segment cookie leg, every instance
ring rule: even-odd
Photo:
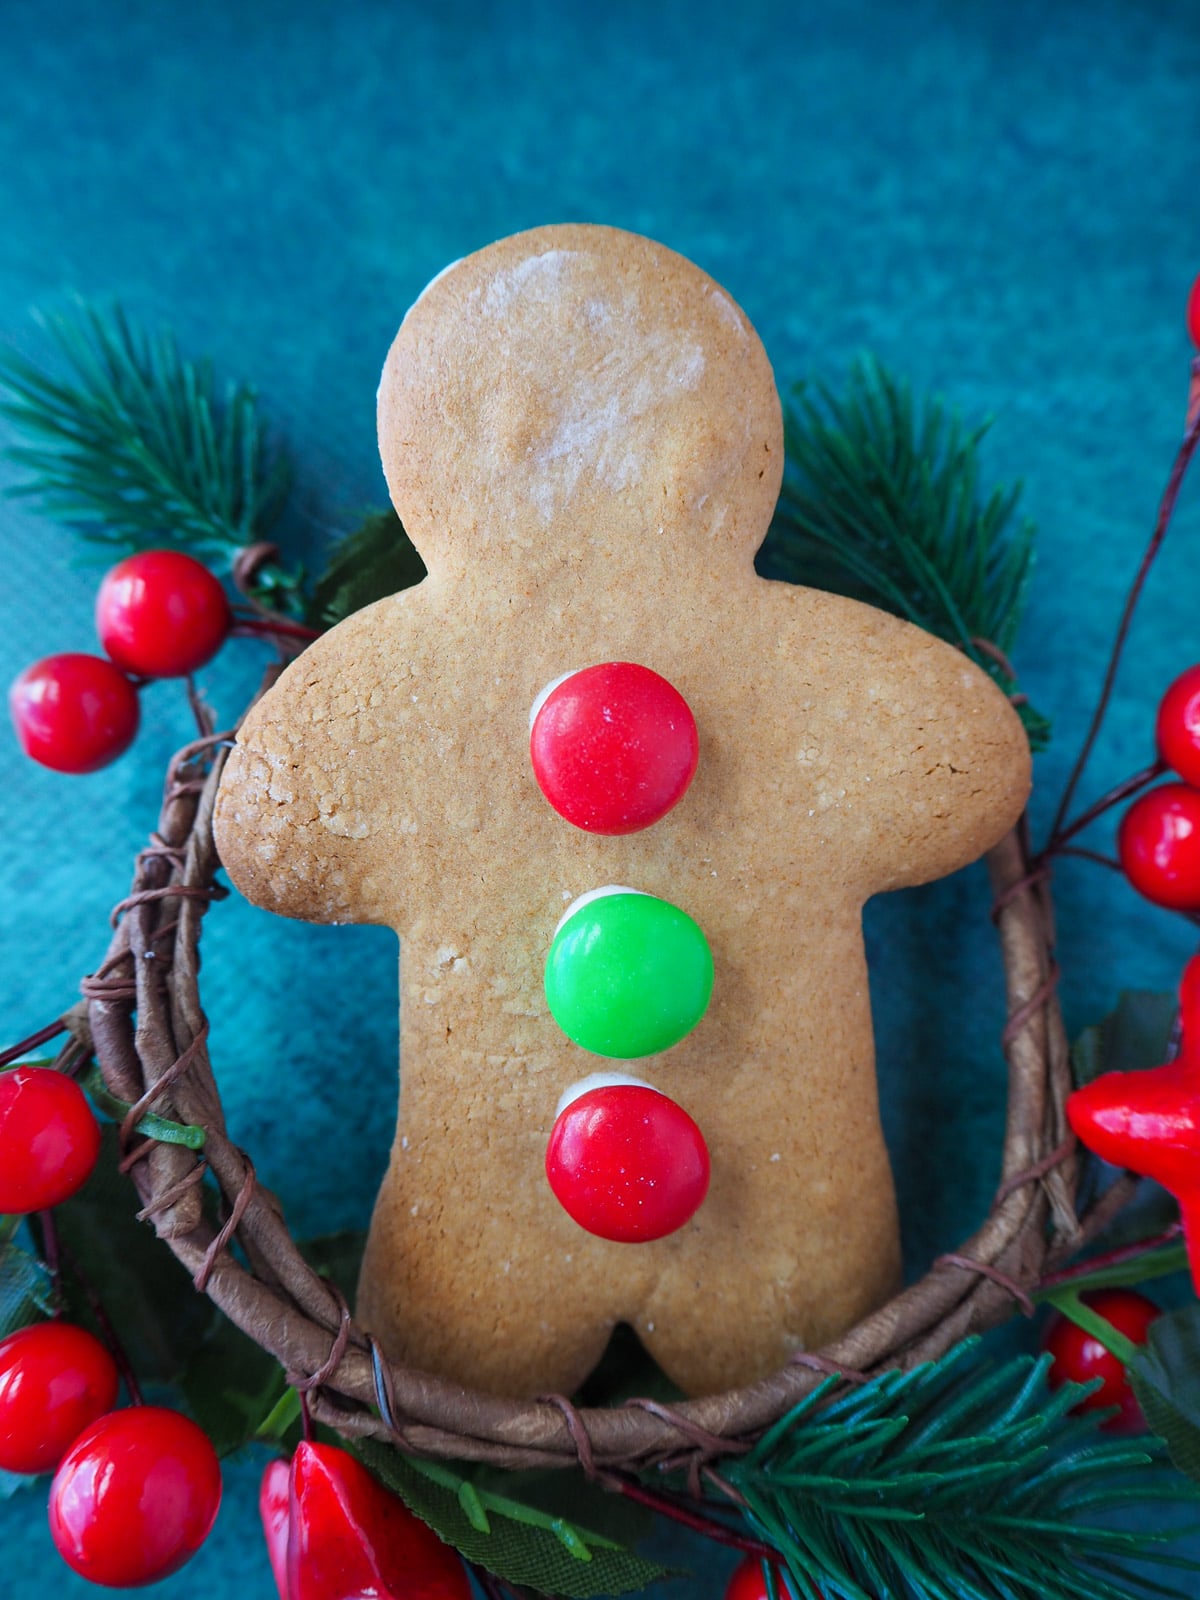
[[[604,1305],[605,1279],[573,1225],[560,1226],[556,1217],[545,1233],[515,1232],[493,1208],[454,1208],[452,1187],[435,1199],[405,1187],[403,1169],[391,1177],[380,1194],[363,1264],[356,1309],[358,1321],[377,1336],[391,1359],[500,1396],[525,1397],[547,1392],[572,1393],[600,1358],[615,1320]]]

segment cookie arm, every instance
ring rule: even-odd
[[[1028,742],[1020,720],[997,685],[958,649],[921,629],[859,602],[815,591],[771,583],[768,600],[788,685],[788,746],[780,754],[780,770],[789,772],[789,798],[803,830],[821,829],[837,847],[841,871],[864,899],[880,891],[930,881],[976,860],[1016,823],[1029,796],[1031,767]]]
[[[399,595],[354,615],[310,646],[247,715],[225,767],[213,822],[220,858],[238,889],[251,901],[280,914],[316,922],[388,922],[391,906],[383,904],[376,869],[391,819],[406,809],[404,763],[384,755],[396,734],[397,706],[412,704],[405,684],[384,680],[379,643],[382,608],[396,607]],[[386,764],[386,809],[379,802],[379,768]],[[399,861],[392,860],[388,885],[394,890]]]
[[[1018,716],[999,687],[958,649],[906,623],[884,616],[873,644],[888,650],[895,669],[885,690],[865,672],[858,686],[869,695],[862,707],[863,723],[877,752],[877,770],[859,790],[859,805],[878,827],[890,831],[895,847],[889,858],[877,865],[869,892],[924,883],[958,869],[977,859],[1015,825],[1027,802],[1031,785],[1031,762],[1027,736]]]

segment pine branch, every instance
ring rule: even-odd
[[[1006,656],[1015,639],[1033,562],[1033,525],[1026,517],[1013,524],[1021,487],[994,490],[985,501],[979,487],[978,448],[987,424],[969,432],[934,399],[916,408],[910,390],[871,359],[855,366],[846,395],[840,399],[822,385],[812,392],[799,388],[785,416],[786,467],[778,511],[757,563],[761,574],[845,594],[890,611],[959,646],[1009,694],[1015,686],[1010,674],[977,641],[982,640]],[[1048,741],[1049,723],[1025,704],[1018,707],[1035,750]]]
[[[44,511],[76,524],[94,541],[127,549],[175,544],[207,559],[227,560],[236,549],[262,539],[282,508],[290,473],[285,455],[268,441],[259,419],[256,392],[246,384],[227,384],[219,393],[209,364],[185,361],[169,332],[152,337],[132,326],[119,306],[106,312],[81,301],[75,315],[47,317],[45,324],[67,366],[66,377],[53,377],[13,351],[0,352],[0,410],[30,442],[11,448],[10,457],[28,469],[31,478],[12,492],[36,498]]]
[[[892,1600],[1123,1600],[1158,1592],[1180,1597],[1196,1592],[1162,1588],[1130,1568],[1135,1561],[1200,1573],[1200,1564],[1170,1555],[1161,1547],[1188,1529],[1139,1534],[1099,1525],[1115,1513],[1171,1504],[1200,1507],[1200,1493],[1170,1470],[1158,1439],[1130,1441],[1099,1433],[1096,1415],[1068,1416],[1081,1392],[1076,1386],[1049,1393],[1044,1380],[1049,1358],[1012,1360],[999,1368],[969,1363],[978,1341],[967,1341],[938,1363],[886,1375],[831,1401],[832,1379],[771,1428],[748,1455],[725,1470],[728,1479],[745,1498],[751,1531],[781,1552],[799,1596],[860,1600],[886,1594]]]

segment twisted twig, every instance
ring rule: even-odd
[[[349,1319],[340,1293],[314,1272],[286,1230],[277,1200],[254,1179],[252,1163],[228,1138],[206,1046],[207,1024],[198,991],[200,932],[219,864],[212,839],[211,816],[226,750],[219,740],[205,741],[185,762],[187,779],[199,762],[208,770],[198,794],[196,781],[182,781],[178,764],[169,783],[155,848],[142,854],[128,903],[102,970],[108,987],[93,985],[87,1014],[104,1077],[114,1094],[206,1129],[204,1162],[218,1186],[227,1219],[223,1225],[203,1216],[195,1154],[176,1146],[154,1146],[134,1162],[134,1176],[146,1215],[217,1306],[306,1385],[315,1418],[348,1434],[402,1440],[404,1448],[434,1457],[480,1460],[505,1467],[568,1465],[586,1459],[594,1472],[636,1471],[647,1463],[693,1463],[698,1471],[726,1444],[731,1451],[775,1420],[833,1372],[864,1376],[940,1356],[964,1336],[1006,1318],[1047,1269],[1092,1230],[1073,1210],[1075,1163],[1061,1106],[1069,1089],[1067,1046],[1055,993],[1049,894],[1044,875],[1032,870],[1024,829],[1014,830],[988,856],[1007,982],[1009,1023],[1003,1041],[1010,1081],[1003,1163],[997,1198],[982,1226],[925,1277],[809,1359],[794,1361],[773,1376],[734,1391],[661,1408],[645,1404],[610,1410],[575,1410],[557,1400],[510,1401],[468,1390],[431,1374],[391,1365],[384,1370],[368,1335]],[[236,1233],[248,1268],[228,1248]]]

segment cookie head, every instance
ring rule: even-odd
[[[783,460],[780,408],[769,363],[757,335],[735,303],[698,268],[657,243],[609,228],[561,225],[515,236],[446,269],[412,306],[388,356],[379,393],[379,436],[384,469],[396,508],[432,572],[448,563],[456,572],[494,553],[534,571],[564,560],[564,528],[575,528],[577,549],[613,569],[627,568],[629,550],[650,541],[668,547],[675,560],[719,559],[732,548],[748,561],[765,534],[778,492]]]

